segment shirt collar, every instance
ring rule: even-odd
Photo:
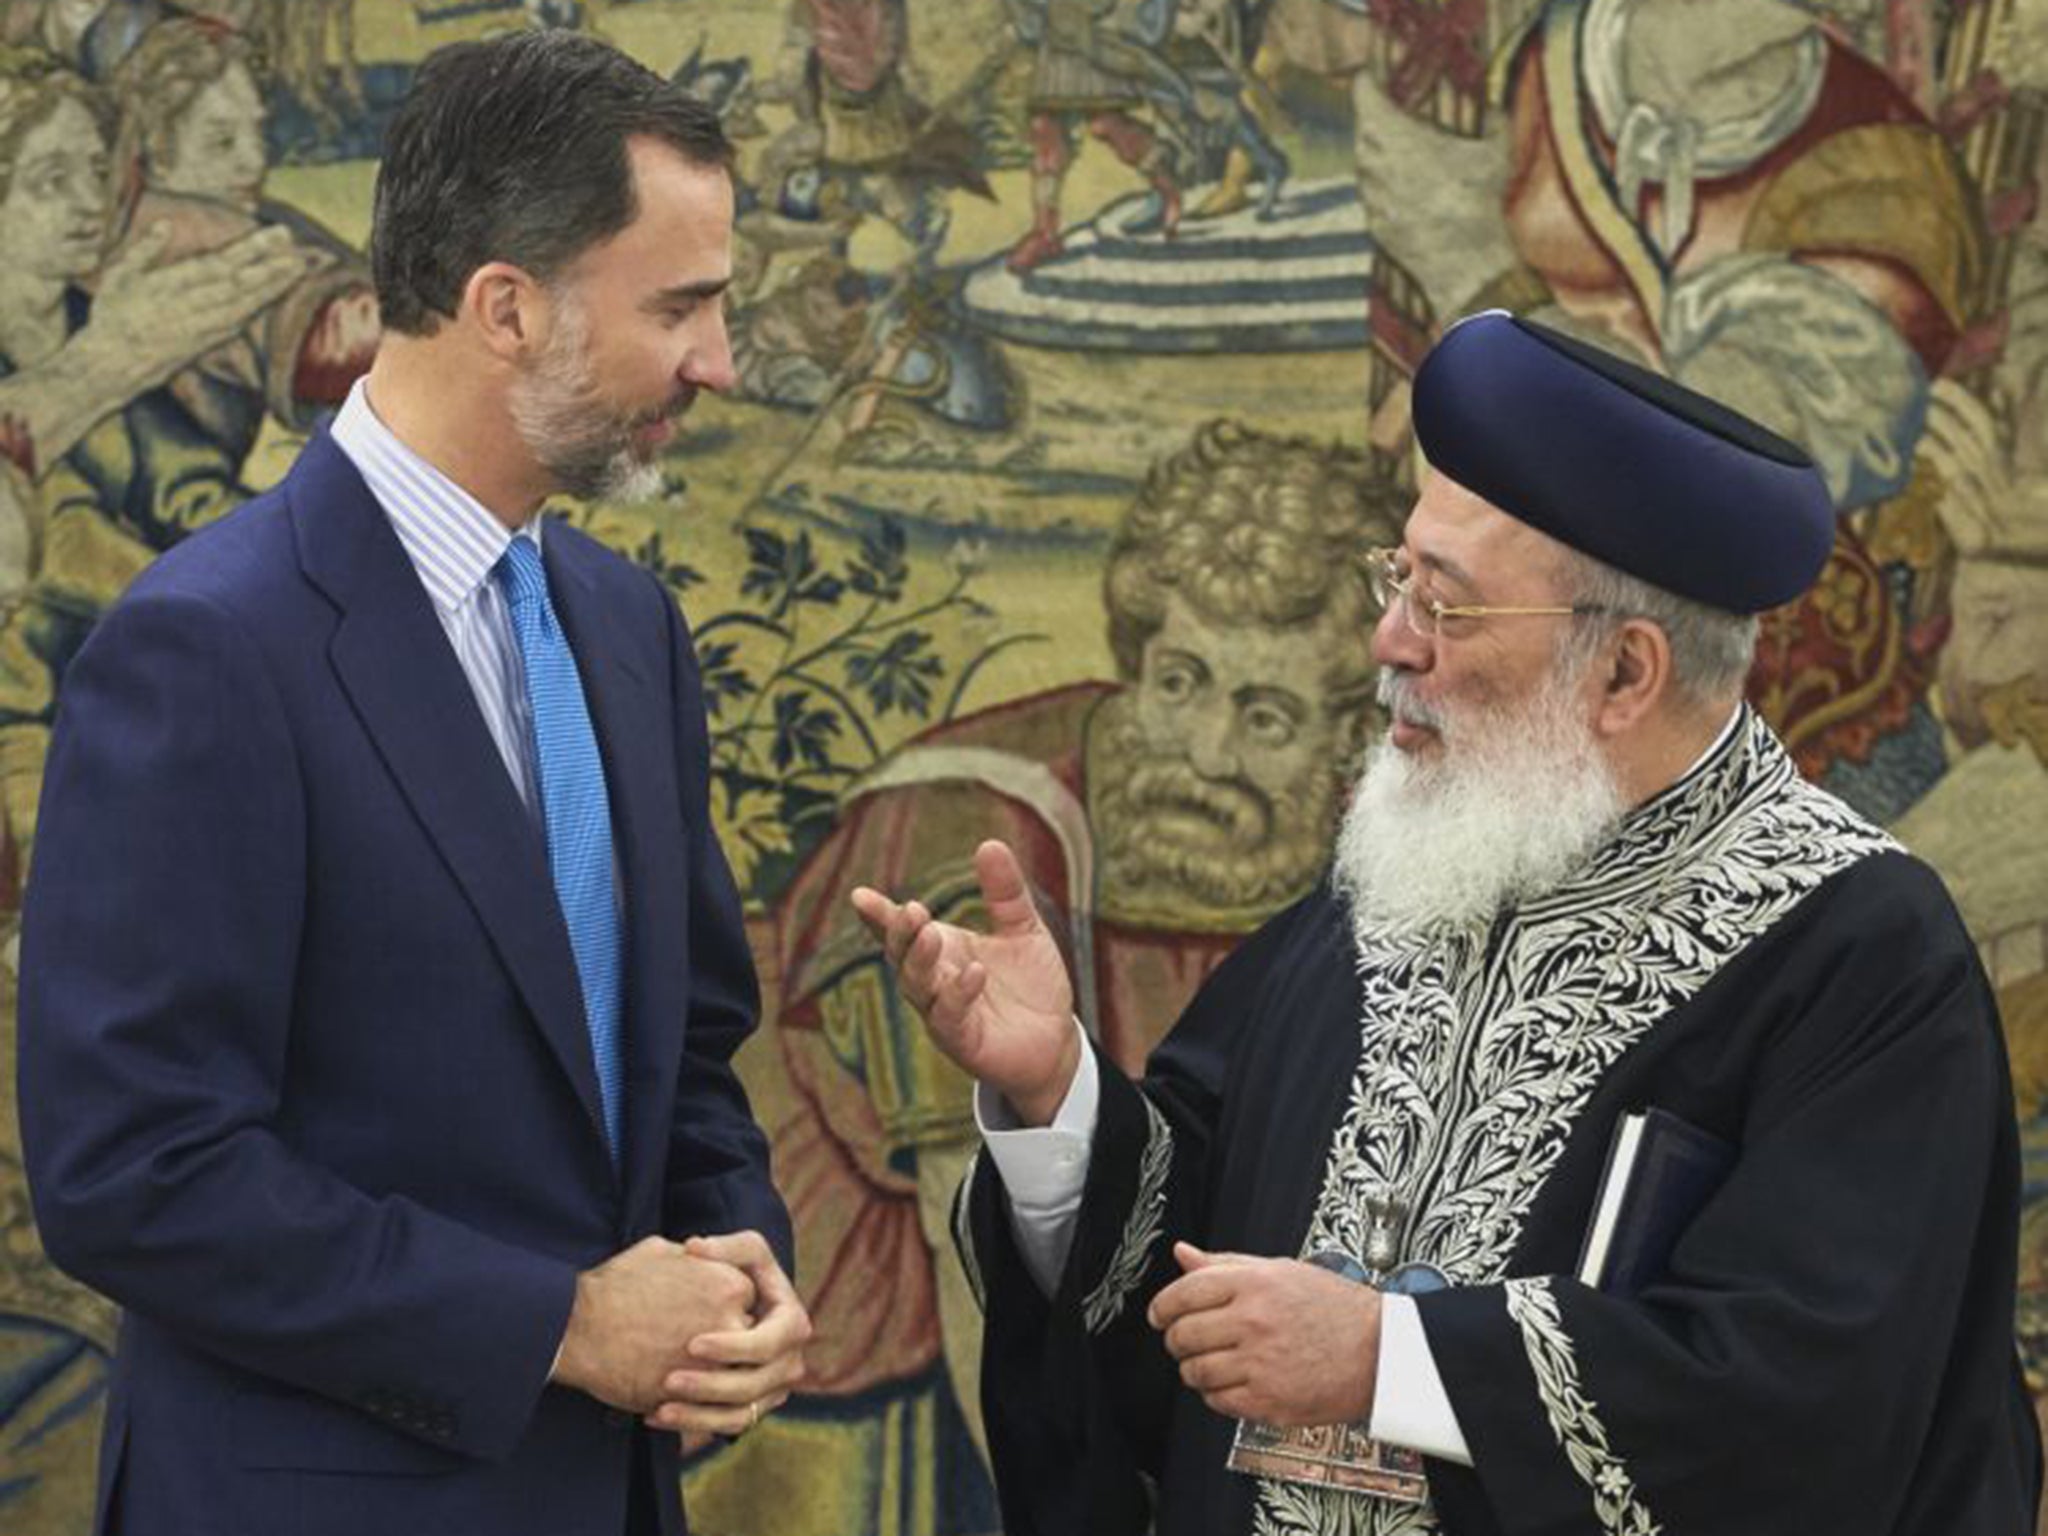
[[[464,606],[488,578],[514,537],[528,537],[540,543],[542,520],[537,516],[515,533],[447,475],[409,448],[378,418],[367,397],[365,379],[357,379],[330,427],[330,437],[354,464],[385,512],[437,608],[450,613]]]

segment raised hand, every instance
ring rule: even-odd
[[[974,863],[991,926],[987,934],[935,920],[921,902],[898,903],[866,886],[851,893],[855,911],[884,945],[901,993],[922,1016],[937,1047],[973,1077],[1004,1095],[1025,1125],[1049,1124],[1079,1065],[1080,1046],[1073,1018],[1074,989],[1058,946],[1031,901],[1015,854],[1000,841],[987,841],[976,850]]]

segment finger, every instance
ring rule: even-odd
[[[946,935],[941,925],[929,922],[909,943],[900,966],[900,981],[914,1005],[921,1011],[929,1009],[939,983],[942,964],[946,958]]]
[[[771,1246],[759,1232],[750,1228],[723,1234],[697,1234],[686,1239],[683,1245],[684,1251],[694,1256],[724,1262],[747,1271],[760,1285],[760,1276],[754,1271],[764,1268],[778,1268]]]
[[[1206,1395],[1242,1387],[1250,1382],[1250,1370],[1242,1354],[1234,1350],[1201,1355],[1180,1363],[1179,1373],[1182,1380],[1190,1389]]]
[[[1157,1329],[1163,1331],[1185,1316],[1227,1305],[1236,1295],[1240,1279],[1230,1267],[1218,1267],[1185,1276],[1162,1289],[1154,1298],[1147,1312],[1148,1320]]]
[[[770,1308],[751,1326],[743,1329],[714,1331],[701,1334],[690,1340],[687,1352],[694,1359],[714,1364],[733,1366],[763,1365],[800,1349],[809,1340],[811,1329],[805,1308],[792,1300]]]
[[[794,1386],[803,1376],[800,1357],[785,1357],[765,1365],[722,1368],[686,1368],[673,1371],[662,1380],[662,1399],[703,1406],[743,1406]]]
[[[1242,1320],[1231,1308],[1212,1309],[1183,1316],[1164,1331],[1164,1342],[1169,1352],[1175,1359],[1184,1361],[1203,1355],[1236,1348],[1243,1342]]]
[[[921,904],[913,900],[900,906],[891,920],[885,940],[885,949],[892,964],[902,968],[930,923],[930,914]]]
[[[651,1428],[680,1433],[702,1433],[734,1438],[746,1432],[787,1400],[787,1394],[783,1393],[759,1402],[736,1407],[698,1405],[670,1402],[662,1405],[643,1420]]]
[[[1258,1262],[1255,1256],[1229,1251],[1208,1252],[1187,1241],[1177,1241],[1173,1248],[1174,1256],[1185,1272],[1217,1267],[1242,1267]]]
[[[1034,930],[1042,925],[1036,907],[1031,901],[1021,867],[1014,852],[1003,842],[991,839],[979,844],[973,862],[993,931],[1000,935],[1013,935]]]
[[[853,889],[849,899],[858,916],[874,937],[886,945],[889,925],[899,909],[896,903],[878,891],[864,886]]]

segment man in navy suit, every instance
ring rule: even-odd
[[[753,1027],[757,996],[734,886],[710,828],[705,710],[684,622],[655,579],[538,509],[549,494],[630,495],[698,390],[732,382],[721,295],[731,275],[729,150],[711,111],[593,39],[547,32],[449,48],[429,59],[390,129],[371,251],[386,338],[371,374],[277,488],[164,556],[103,621],[67,675],[22,940],[21,1123],[39,1224],[53,1260],[127,1309],[108,1402],[98,1526],[127,1534],[677,1533],[677,1432],[741,1434],[797,1381],[809,1322],[789,1282],[789,1224],[731,1056]]]

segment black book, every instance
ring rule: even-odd
[[[1736,1158],[1734,1146],[1667,1111],[1654,1108],[1625,1115],[1615,1129],[1578,1268],[1579,1281],[1612,1294],[1635,1295],[1664,1271],[1679,1237],[1717,1188]]]

